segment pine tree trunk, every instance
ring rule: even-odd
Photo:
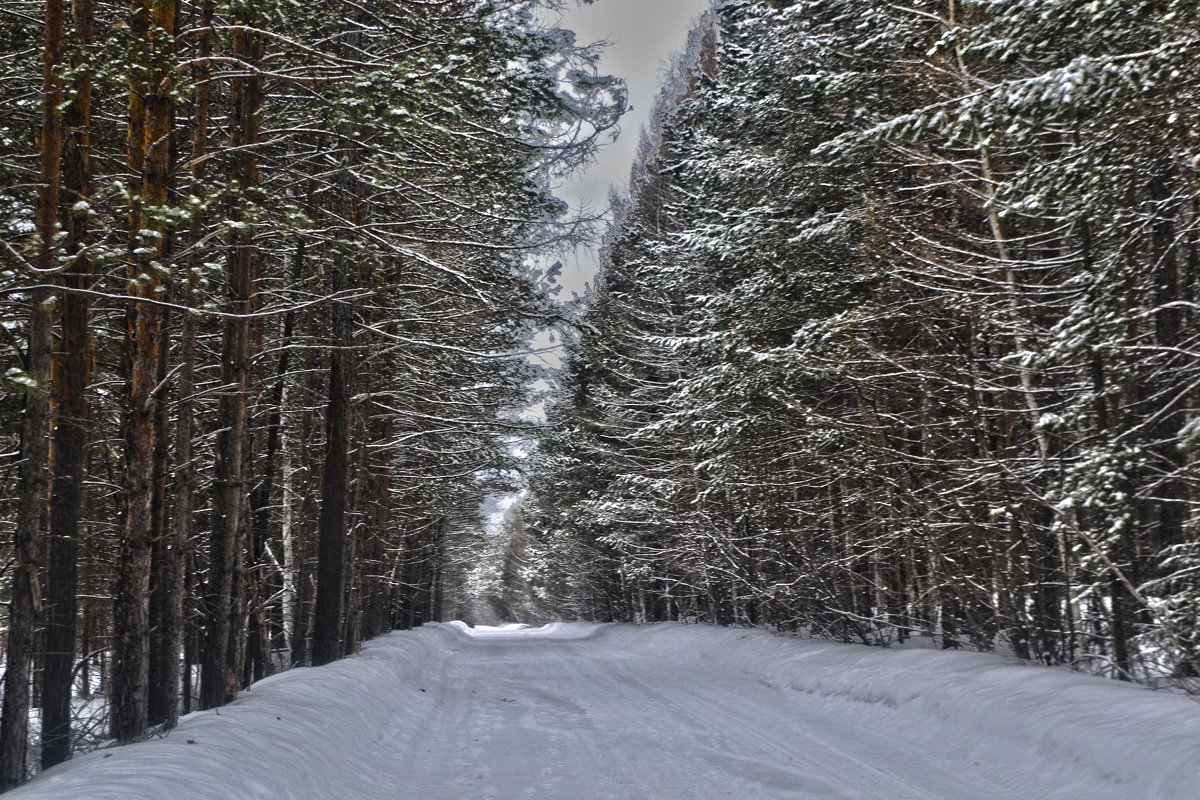
[[[334,301],[331,308],[329,388],[326,416],[326,435],[321,507],[318,526],[317,592],[313,633],[312,656],[314,666],[329,663],[341,657],[345,648],[344,630],[346,606],[346,522],[351,424],[350,401],[353,395],[355,356],[352,344],[354,330],[353,307],[349,300]],[[358,223],[358,200],[351,170],[356,157],[351,143],[343,138],[341,147],[348,153],[342,165],[338,216],[353,225]],[[334,296],[344,293],[358,276],[351,272],[350,258],[336,253],[331,268],[331,291]]]
[[[180,655],[182,643],[184,588],[182,553],[177,531],[171,524],[168,483],[170,467],[170,419],[166,376],[170,376],[170,356],[171,308],[164,308],[161,320],[161,341],[157,371],[164,381],[158,388],[156,407],[152,513],[149,656],[148,675],[148,724],[173,728],[179,717]],[[174,125],[168,135],[170,174],[174,175],[176,162]],[[164,259],[170,259],[174,235],[168,233],[164,246]],[[174,301],[175,287],[173,283],[167,287],[167,301]],[[170,192],[177,190],[172,182]]]
[[[162,330],[162,307],[147,302],[134,302],[128,314],[126,363],[128,371],[124,490],[126,508],[121,540],[121,558],[115,594],[113,691],[111,720],[113,737],[128,742],[143,735],[148,725],[149,657],[149,608],[157,411],[157,390]],[[145,217],[141,209],[166,205],[170,155],[169,141],[174,109],[172,73],[158,66],[150,70],[145,84],[132,81],[130,99],[129,163],[135,185],[129,225],[134,246],[130,266],[129,295],[140,300],[156,300],[163,283],[163,267],[151,263],[162,259],[165,230],[162,221]],[[162,64],[173,49],[175,6],[174,0],[141,0],[131,20],[133,64]],[[142,230],[156,231],[154,236],[142,236]]]
[[[195,532],[195,473],[193,461],[194,399],[196,356],[196,321],[192,314],[184,313],[181,323],[179,353],[180,369],[178,389],[179,399],[176,414],[175,445],[176,465],[174,487],[175,512],[173,516],[174,540],[180,548],[180,561],[188,560],[192,550]],[[214,13],[212,0],[205,0],[200,10],[196,65],[193,72],[193,80],[196,87],[193,105],[191,166],[190,171],[194,193],[204,179],[207,161],[209,116],[211,95],[209,66],[206,60],[212,53],[211,27]],[[179,284],[182,294],[179,302],[187,309],[195,304],[195,277],[203,266],[204,255],[198,246],[204,235],[204,213],[198,208],[190,220],[188,244],[191,253],[187,278]],[[183,714],[192,711],[192,666],[197,653],[194,623],[189,624],[185,613],[183,636],[184,641],[183,694]],[[195,572],[184,564],[184,576]],[[191,582],[186,582],[183,591],[186,596]]]
[[[1173,165],[1168,161],[1157,165],[1157,173],[1150,182],[1148,194],[1156,209],[1156,219],[1152,226],[1150,246],[1154,279],[1154,343],[1165,352],[1161,358],[1174,360],[1169,354],[1179,347],[1183,319],[1180,301],[1182,297],[1179,263],[1179,240],[1174,219],[1180,211],[1172,182]],[[1180,477],[1187,468],[1186,454],[1178,445],[1178,432],[1186,422],[1184,395],[1157,412],[1156,421],[1150,429],[1153,440],[1151,447],[1160,463],[1155,467],[1167,474],[1155,482],[1153,508],[1144,511],[1149,533],[1147,544],[1150,555],[1185,541],[1188,499],[1186,488]],[[1159,387],[1143,384],[1141,391],[1148,396],[1154,395]]]
[[[331,342],[328,401],[326,415],[326,435],[321,508],[319,520],[316,608],[312,636],[312,664],[317,666],[329,663],[340,657],[345,578],[345,530],[349,437],[350,378],[352,353],[348,346],[352,333],[351,305],[343,301],[332,305]],[[332,267],[334,294],[344,291],[347,283],[345,261],[338,260]]]
[[[88,329],[90,306],[87,296],[70,290],[91,288],[91,266],[88,255],[81,249],[87,238],[87,212],[77,213],[73,207],[89,199],[90,165],[89,161],[91,80],[89,72],[79,71],[74,81],[74,97],[64,115],[63,192],[60,217],[65,236],[60,245],[74,256],[71,268],[63,274],[60,350],[57,359],[55,389],[57,419],[54,436],[52,494],[46,588],[46,615],[43,699],[42,769],[48,768],[70,757],[72,680],[76,648],[78,528],[87,442]],[[92,0],[75,0],[72,5],[74,27],[80,44],[86,49],[93,39],[94,11]],[[87,54],[83,52],[71,60],[78,70]]]
[[[245,488],[244,459],[250,367],[250,308],[256,255],[253,230],[248,225],[234,234],[226,264],[226,311],[237,316],[225,318],[222,345],[221,395],[215,456],[210,571],[207,593],[208,624],[201,690],[201,708],[221,706],[237,694],[237,648],[230,643],[237,603],[234,593],[238,586]],[[241,76],[232,80],[231,141],[235,180],[242,193],[258,188],[258,164],[252,146],[257,140],[261,79]],[[246,26],[233,34],[234,55],[254,63],[261,55],[261,41],[247,29],[252,24],[244,7],[238,11],[238,25]]]
[[[282,417],[285,383],[290,366],[291,346],[294,333],[296,312],[290,311],[285,315],[281,339],[278,345],[280,351],[276,379],[271,391],[266,450],[262,459],[263,471],[250,496],[251,521],[250,536],[253,563],[260,566],[265,560],[265,545],[269,537],[270,507],[274,496],[282,436]],[[274,595],[276,587],[270,586],[264,591],[265,576],[260,569],[251,576],[249,596],[251,608],[246,670],[243,680],[247,685],[263,678],[270,672],[270,617],[263,605],[265,595]],[[304,245],[302,240],[294,253],[290,285],[299,286],[303,275]]]
[[[25,780],[28,730],[30,667],[34,649],[35,616],[40,609],[40,592],[37,575],[41,523],[45,506],[49,460],[49,388],[52,351],[51,316],[47,303],[50,298],[48,290],[38,289],[30,293],[30,327],[25,369],[35,384],[26,394],[22,432],[18,508],[13,547],[14,556],[2,718],[0,722],[0,791],[17,785]],[[62,60],[65,9],[62,0],[47,0],[45,11],[43,115],[40,148],[40,184],[36,223],[38,246],[37,267],[48,275],[54,269],[60,188],[63,124],[59,109],[64,94],[55,74]]]
[[[151,615],[148,716],[150,724],[172,728],[177,723],[179,715],[181,654],[184,622],[184,600],[183,543],[168,511],[169,423],[166,403],[159,400],[156,430],[152,552]],[[164,345],[160,350],[159,375],[166,375],[169,368],[169,348],[164,344],[169,328],[169,311],[163,318]]]
[[[311,664],[311,638],[314,601],[314,568],[312,520],[318,515],[314,513],[316,482],[314,477],[313,440],[314,415],[311,409],[315,407],[316,348],[307,346],[304,351],[304,360],[300,392],[300,419],[297,436],[300,481],[297,490],[300,511],[294,541],[297,592],[291,662],[294,666]],[[304,341],[311,342],[314,336],[315,314],[309,310],[306,314]]]

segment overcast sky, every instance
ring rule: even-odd
[[[573,0],[568,0],[559,26],[574,31],[580,45],[604,40],[610,43],[598,66],[600,72],[625,79],[632,109],[623,116],[619,139],[603,147],[595,164],[555,193],[577,210],[582,207],[594,212],[606,210],[610,185],[625,190],[642,127],[647,120],[671,54],[684,48],[693,21],[710,6],[710,0],[599,0],[591,5],[579,5]],[[589,249],[582,249],[561,257],[564,267],[559,281],[566,293],[562,299],[570,299],[571,293],[583,294],[586,285],[593,282],[596,269],[595,254]],[[562,352],[555,334],[548,328],[536,336],[527,355],[532,361],[560,367]],[[543,402],[538,401],[521,414],[529,420],[545,420]],[[508,505],[488,508],[491,527],[497,525]],[[550,383],[538,380],[534,387],[548,391]]]
[[[606,146],[593,166],[557,193],[575,209],[581,206],[597,211],[605,209],[610,185],[625,188],[642,127],[646,121],[662,78],[666,61],[671,53],[683,49],[691,24],[710,4],[710,0],[599,0],[591,5],[567,4],[560,26],[576,32],[579,44],[605,40],[611,42],[598,66],[601,72],[626,79],[632,109],[621,120],[622,133],[616,142]],[[570,289],[582,288],[583,283],[591,281],[593,259],[590,253],[579,253],[576,257],[566,259],[563,284]]]
[[[621,120],[622,133],[615,142],[604,145],[595,164],[555,193],[577,210],[582,207],[595,212],[605,210],[610,186],[617,186],[624,192],[643,126],[652,107],[669,55],[684,48],[692,22],[711,5],[711,0],[600,0],[590,5],[580,5],[574,0],[568,0],[559,26],[576,32],[576,42],[583,44],[604,40],[610,43],[598,66],[600,72],[625,79],[631,108]],[[562,259],[565,267],[559,281],[567,292],[583,293],[585,285],[593,281],[596,267],[594,253],[583,249]],[[555,367],[561,366],[562,351],[553,332],[546,328],[530,344],[529,359]],[[518,495],[490,496],[482,506],[489,534],[495,534]],[[544,398],[521,411],[523,419],[545,422]],[[539,380],[533,386],[540,391],[551,390],[548,381]]]

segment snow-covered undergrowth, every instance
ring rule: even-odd
[[[744,798],[1015,797],[1177,800],[1200,797],[1200,706],[1193,699],[986,654],[923,650],[896,651],[701,625],[624,625],[564,624],[475,628],[454,622],[383,637],[352,658],[321,668],[292,670],[259,683],[228,708],[189,715],[170,735],[134,745],[99,750],[50,771],[9,795],[19,800],[136,800],[140,798],[336,800],[359,798],[598,800],[602,797],[708,800],[703,788],[717,778],[745,788]],[[609,785],[616,774],[648,793],[579,794],[581,787]],[[755,738],[734,761],[720,747],[736,745],[748,725]],[[862,795],[863,787],[885,787],[890,774],[899,782],[889,794]],[[646,742],[675,748],[656,760]],[[677,766],[670,785],[662,784],[664,762]],[[667,736],[651,730],[662,719]]]

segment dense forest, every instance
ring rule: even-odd
[[[580,239],[586,226],[550,190],[612,134],[625,102],[621,82],[595,74],[595,52],[550,26],[536,3],[495,0],[320,2],[218,0],[51,0],[0,5],[0,313],[5,344],[0,408],[5,438],[0,503],[6,624],[0,789],[101,739],[133,740],[174,723],[182,712],[223,705],[256,678],[294,664],[323,664],[355,650],[360,640],[440,616],[443,542],[458,527],[475,525],[482,497],[500,490],[532,371],[522,352],[532,332],[558,313],[530,253]]]
[[[734,2],[716,4],[675,66],[643,142],[628,198],[618,200],[594,297],[569,342],[569,360],[527,495],[512,521],[510,561],[517,588],[493,588],[502,608],[603,620],[696,620],[776,627],[851,641],[987,649],[1132,680],[1188,682],[1200,672],[1200,481],[1195,450],[1200,438],[1200,120],[1200,6],[1191,0],[967,0]]]
[[[587,239],[590,221],[570,214],[553,189],[614,133],[626,100],[620,80],[597,73],[597,51],[547,22],[554,0],[133,0],[0,2],[0,482],[0,597],[6,602],[0,791],[103,740],[132,741],[174,726],[181,713],[224,705],[255,680],[289,666],[328,664],[384,632],[437,619],[696,621],[761,626],[864,643],[995,650],[1128,680],[1192,687],[1200,673],[1200,116],[1200,7],[1192,0],[729,0],[715,2],[670,67],[625,193],[614,196],[598,277],[581,304],[558,301],[553,254]],[[566,359],[544,424],[530,423],[533,336],[554,328]],[[504,496],[518,497],[494,531],[482,519]]]

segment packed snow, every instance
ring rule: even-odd
[[[716,800],[859,800],[1047,798],[1102,800],[1185,800],[1200,797],[1200,706],[1191,698],[1024,663],[996,655],[928,650],[888,650],[701,625],[602,625],[581,623],[487,628],[448,623],[390,635],[366,645],[360,654],[325,667],[293,670],[261,681],[229,707],[187,715],[175,731],[150,741],[95,751],[45,773],[9,795],[15,800],[133,800],[140,798],[459,800]]]

